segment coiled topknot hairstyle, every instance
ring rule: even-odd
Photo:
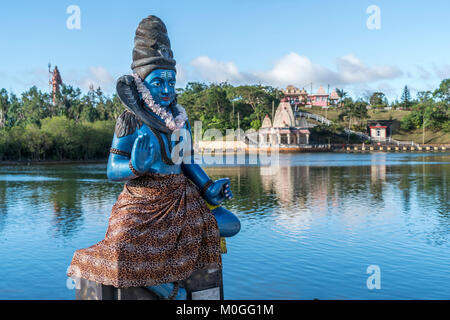
[[[134,39],[133,60],[131,67],[132,70],[140,76],[143,81],[154,69],[163,69],[174,70],[176,73],[176,61],[174,60],[166,27],[162,20],[156,16],[150,15],[139,23]]]

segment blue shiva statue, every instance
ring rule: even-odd
[[[113,181],[136,181],[146,176],[171,184],[171,178],[183,175],[197,187],[197,192],[206,202],[216,221],[220,237],[231,237],[240,231],[240,222],[234,214],[219,205],[224,201],[233,197],[228,178],[212,181],[202,168],[194,162],[192,143],[192,131],[185,111],[177,102],[175,89],[176,79],[175,63],[164,23],[158,17],[150,16],[141,22],[136,32],[132,69],[134,74],[121,77],[117,83],[117,94],[127,110],[118,118],[107,167],[107,177]],[[175,290],[176,281],[146,287],[162,298],[168,298]],[[171,298],[186,299],[186,294],[181,287]],[[187,195],[186,205],[190,206],[189,196]],[[192,207],[197,203],[192,200]]]
[[[233,197],[228,177],[213,182],[199,165],[194,162],[191,129],[186,112],[177,102],[175,89],[176,77],[176,65],[165,25],[160,19],[154,16],[149,16],[141,21],[136,31],[133,52],[132,74],[119,77],[116,87],[118,96],[126,109],[117,120],[107,167],[107,177],[113,181],[126,181],[123,189],[112,209],[105,238],[98,243],[75,252],[67,273],[69,277],[82,279],[99,284],[116,288],[147,288],[162,299],[180,299],[193,298],[194,280],[199,274],[202,280],[213,279],[217,283],[221,282],[223,238],[237,234],[240,229],[239,219],[229,211],[220,206],[222,202]],[[217,277],[206,275],[221,272]],[[202,290],[196,289],[196,298]],[[223,289],[219,295],[223,299]]]

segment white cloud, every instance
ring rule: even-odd
[[[351,54],[338,58],[336,62],[336,70],[314,63],[307,57],[292,52],[275,62],[274,66],[270,70],[257,72],[250,74],[239,71],[234,62],[225,62],[214,60],[206,56],[201,56],[193,60],[191,64],[194,70],[194,74],[199,75],[203,81],[216,82],[220,82],[227,81],[233,84],[254,83],[262,83],[277,86],[285,86],[289,84],[293,84],[299,86],[306,86],[310,83],[319,84],[329,84],[333,86],[351,84],[361,84],[396,78],[403,74],[398,68],[389,66],[378,66],[370,67]]]
[[[341,84],[350,84],[365,83],[374,82],[380,80],[392,79],[401,76],[402,72],[398,68],[389,66],[378,66],[370,67],[366,65],[360,60],[353,55],[350,54],[337,59],[337,81]]]
[[[9,76],[5,72],[4,77],[10,81],[18,84],[21,86],[26,88],[27,91],[30,87],[35,86],[39,88],[48,88],[49,75],[48,70],[41,68],[35,68],[33,69],[29,69],[24,72],[22,76],[18,76],[15,74]]]
[[[301,86],[305,86],[311,82],[316,83],[328,83],[335,80],[336,74],[327,68],[317,64],[312,63],[306,56],[301,56],[296,53],[290,53],[274,63],[274,67],[269,71],[256,73],[256,76],[261,79],[265,83],[271,83],[280,86],[285,86],[289,84],[296,84]]]
[[[109,91],[111,87],[115,82],[115,79],[107,69],[103,67],[97,67],[91,66],[88,70],[87,76],[81,78],[80,84],[83,89],[88,90],[91,85],[96,89],[96,88],[100,87]]]
[[[432,78],[432,73],[428,70],[423,67],[423,66],[418,65],[416,66],[418,73],[418,77],[423,80],[428,80]]]
[[[245,81],[245,77],[232,62],[225,62],[214,60],[206,56],[199,56],[192,61],[191,64],[194,67],[196,74],[200,76],[204,81],[215,82],[223,82],[227,81],[233,83]]]
[[[445,79],[450,78],[450,65],[446,64],[446,65],[437,66],[435,63],[433,66],[436,76],[440,79]]]
[[[184,66],[178,63],[176,66],[176,86],[180,88],[186,87],[185,86],[187,82],[187,75]]]

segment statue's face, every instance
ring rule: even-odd
[[[174,70],[161,69],[157,69],[153,71],[145,78],[144,83],[150,91],[155,102],[163,107],[168,107],[174,100],[176,96],[175,89],[176,78],[176,74]]]

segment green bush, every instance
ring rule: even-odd
[[[104,159],[108,156],[114,130],[115,122],[110,120],[90,122],[76,122],[64,116],[55,117],[42,119],[40,128],[37,124],[28,124],[24,127],[13,127],[9,129],[4,129],[0,131],[0,160],[75,160]]]

